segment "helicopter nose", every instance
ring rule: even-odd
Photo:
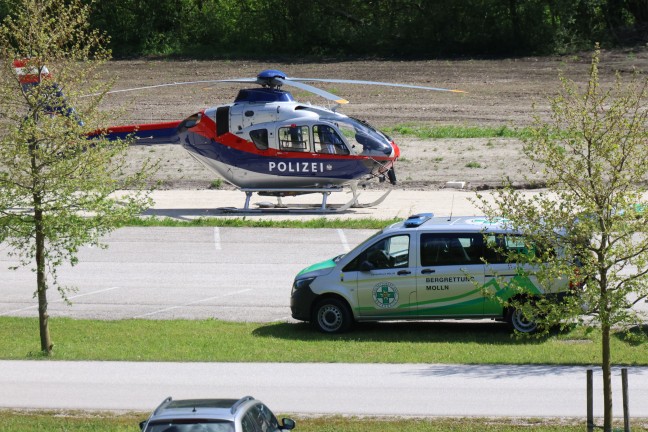
[[[400,157],[400,150],[397,144],[393,141],[392,140],[391,145],[393,149],[393,155],[394,159]]]

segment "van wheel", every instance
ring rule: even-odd
[[[520,309],[514,308],[509,308],[507,312],[507,320],[511,327],[515,330],[521,333],[532,333],[536,331],[538,327],[537,321],[533,319],[529,319],[524,315]]]
[[[334,298],[328,298],[320,301],[316,304],[313,314],[312,323],[319,331],[326,333],[340,333],[350,330],[352,323],[352,316],[349,307],[344,301]]]

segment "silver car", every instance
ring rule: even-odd
[[[290,430],[295,427],[295,422],[291,419],[285,417],[280,425],[273,413],[266,405],[250,396],[239,399],[197,399],[173,400],[170,396],[158,406],[147,420],[140,423],[140,429],[144,432],[277,432]]]

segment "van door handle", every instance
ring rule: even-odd
[[[435,273],[435,270],[433,269],[423,269],[421,272],[421,274],[428,274]]]
[[[406,275],[411,274],[411,271],[407,270],[401,270],[397,272],[397,275]]]

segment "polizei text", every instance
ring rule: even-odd
[[[283,173],[287,172],[302,173],[320,173],[325,171],[325,167],[324,162],[274,162],[270,161],[268,164],[268,168],[269,172],[279,172]],[[326,167],[329,171],[332,168],[328,164]]]

